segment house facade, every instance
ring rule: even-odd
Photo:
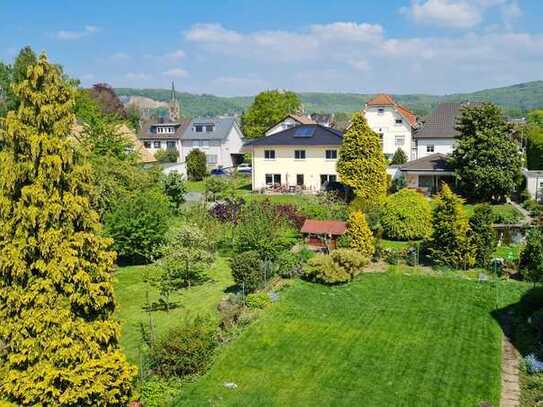
[[[415,154],[413,159],[418,159],[435,154],[449,155],[454,150],[456,143],[457,130],[455,129],[457,120],[461,112],[463,105],[460,103],[443,103],[438,105],[434,111],[422,119],[419,127],[414,131],[413,135],[415,146]]]
[[[243,161],[241,150],[243,143],[243,134],[235,118],[229,117],[227,118],[200,118],[192,119],[184,131],[180,140],[181,146],[181,161],[185,163],[187,155],[194,149],[198,149],[202,151],[206,154],[208,167],[212,168],[219,167],[227,168],[237,165]]]
[[[305,116],[301,115],[290,114],[274,125],[265,131],[265,137],[285,130],[291,128],[301,125],[308,124],[318,124],[310,118]]]
[[[402,176],[406,179],[406,187],[420,190],[422,193],[431,194],[438,193],[443,182],[453,186],[454,182],[454,170],[448,161],[447,154],[435,153],[406,163],[400,166],[398,171],[394,176]]]
[[[415,159],[413,136],[413,132],[417,127],[417,119],[414,113],[405,107],[397,103],[392,96],[384,94],[380,94],[368,101],[362,111],[367,121],[370,128],[380,136],[382,148],[384,153],[387,158],[391,158],[398,148],[402,149],[409,159]]]
[[[325,188],[328,183],[339,181],[336,165],[342,140],[342,133],[337,130],[314,124],[308,124],[289,128],[271,135],[250,141],[245,144],[244,151],[252,153],[252,187],[254,191],[262,191],[268,189],[276,189],[296,191],[318,192]]]

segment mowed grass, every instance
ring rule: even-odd
[[[495,285],[457,279],[379,273],[363,275],[347,286],[329,287],[300,282],[285,292],[280,300],[236,340],[222,348],[209,372],[180,390],[179,398],[172,405],[211,406],[386,406],[477,406],[484,400],[498,406],[500,390],[501,343],[502,331],[492,315],[498,298],[503,304],[513,295],[503,283],[498,296]],[[223,385],[229,381],[238,385],[237,389],[228,389]]]
[[[120,344],[131,363],[139,363],[139,350],[142,346],[141,323],[149,330],[149,320],[151,316],[155,336],[159,337],[172,327],[182,324],[186,317],[193,317],[197,315],[206,315],[217,319],[218,314],[216,309],[217,305],[224,294],[224,290],[234,284],[230,271],[227,258],[219,257],[208,273],[210,280],[201,285],[195,286],[189,289],[184,289],[172,295],[171,299],[178,305],[169,311],[160,310],[149,313],[144,309],[147,303],[147,294],[149,303],[156,303],[159,299],[159,292],[157,287],[145,282],[146,272],[152,276],[154,266],[135,266],[119,268],[115,274],[116,317],[122,324]]]

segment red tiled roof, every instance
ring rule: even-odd
[[[405,107],[397,103],[393,97],[389,95],[385,94],[379,94],[367,102],[367,106],[391,106],[395,107],[398,112],[406,119],[410,126],[414,128],[417,122],[416,115],[409,110]]]
[[[395,105],[397,104],[393,97],[389,95],[385,94],[380,94],[370,99],[366,104],[372,106],[381,105],[379,106]]]
[[[345,233],[347,229],[347,226],[345,222],[328,220],[326,221],[307,219],[304,223],[301,229],[302,233],[318,234],[341,235]]]

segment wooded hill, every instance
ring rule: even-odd
[[[508,116],[515,117],[522,117],[530,110],[543,107],[543,81],[534,81],[505,87],[483,90],[471,93],[462,93],[439,96],[424,94],[394,95],[398,102],[407,106],[420,116],[430,112],[439,102],[482,101],[492,101],[502,107]],[[187,116],[211,116],[241,113],[253,100],[253,96],[229,97],[222,97],[206,94],[199,95],[181,92],[176,92],[181,103],[183,114]],[[300,94],[306,113],[317,112],[333,113],[338,112],[353,112],[358,110],[374,95],[370,94],[344,93],[301,92]],[[143,96],[159,101],[166,101],[170,99],[170,89],[151,89],[117,88],[115,90],[119,96]]]

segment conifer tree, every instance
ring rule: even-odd
[[[403,149],[399,148],[395,151],[395,152],[392,158],[391,163],[393,165],[398,165],[405,164],[408,160],[407,156]]]
[[[471,237],[473,244],[476,262],[477,265],[481,267],[487,267],[490,262],[497,245],[497,239],[496,232],[492,226],[494,218],[492,211],[492,208],[488,203],[476,205],[473,216],[469,220],[470,227],[472,232]]]
[[[348,224],[347,238],[349,243],[349,247],[356,250],[369,259],[373,255],[375,248],[372,234],[367,223],[365,216],[362,211],[355,211],[350,214],[347,224]]]
[[[378,135],[372,131],[362,113],[355,113],[353,116],[351,126],[344,135],[339,158],[337,164],[337,171],[340,176],[341,182],[353,189],[356,195],[364,201],[382,202],[386,194],[387,187],[386,164]]]
[[[118,346],[119,324],[112,319],[114,304],[111,276],[115,254],[108,250],[111,241],[101,236],[98,214],[91,208],[89,197],[91,175],[90,168],[73,148],[69,137],[74,121],[73,90],[62,78],[57,67],[48,63],[46,55],[42,55],[36,64],[28,68],[26,78],[13,89],[20,102],[17,111],[11,111],[0,122],[0,142],[4,145],[0,158],[0,398],[25,406],[125,406],[129,400],[134,369],[128,365]]]
[[[430,254],[435,265],[442,265],[464,269],[474,266],[475,258],[470,235],[470,228],[468,219],[463,207],[463,200],[452,192],[448,185],[444,184],[442,188],[433,211],[433,233],[429,243],[429,248]]]

